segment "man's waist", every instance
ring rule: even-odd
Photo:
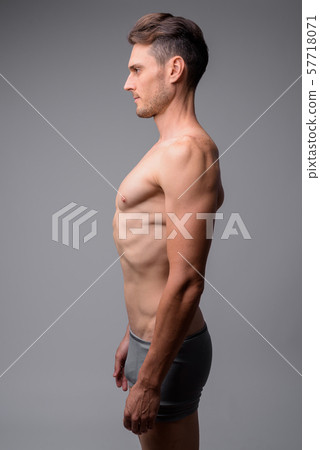
[[[128,309],[129,323],[130,331],[137,337],[141,339],[146,342],[151,342],[153,335],[155,324],[156,318],[156,314],[152,317],[142,316],[144,315],[131,314]],[[198,333],[204,328],[206,324],[200,308],[198,307],[190,325],[186,334],[186,339]]]

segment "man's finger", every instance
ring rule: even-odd
[[[123,424],[126,429],[131,430],[131,419],[130,415],[129,415],[125,413],[124,416]]]
[[[128,387],[128,383],[126,378],[125,375],[123,375],[122,380],[122,387],[123,391],[127,391]]]
[[[114,371],[113,375],[114,377],[118,375],[119,372],[121,367],[119,362],[116,357],[115,359]]]
[[[140,424],[140,428],[139,432],[140,434],[145,433],[148,431],[148,424],[147,420],[142,420]]]
[[[116,384],[118,388],[121,388],[123,383],[123,376],[121,372],[117,375],[116,380]]]
[[[116,379],[116,384],[118,388],[122,387],[122,388],[126,387],[126,389],[122,389],[127,391],[127,384],[123,385],[123,379],[125,378],[124,373],[124,364],[120,363],[119,363],[115,365],[115,369],[113,375]]]
[[[125,361],[126,360],[121,357],[116,355],[115,357],[114,372],[114,376],[119,373],[124,366]]]
[[[135,419],[133,420],[132,418],[131,423],[131,431],[136,434],[139,434],[140,428],[140,421],[139,419]]]

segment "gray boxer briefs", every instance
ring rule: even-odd
[[[187,337],[184,341],[163,382],[161,388],[160,406],[156,420],[156,422],[169,422],[179,420],[196,411],[199,405],[201,393],[209,375],[212,359],[212,345],[210,335],[206,325],[200,331]],[[125,375],[131,388],[137,380],[140,368],[146,356],[151,342],[144,341],[130,331],[130,338],[127,359],[125,365]]]

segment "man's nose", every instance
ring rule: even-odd
[[[129,91],[129,90],[133,90],[134,88],[134,86],[131,78],[131,74],[130,74],[127,79],[124,86],[124,90]]]

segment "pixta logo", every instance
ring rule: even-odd
[[[74,249],[80,249],[80,229],[81,225],[90,220],[93,216],[97,214],[97,210],[90,210],[83,214],[81,214],[89,208],[82,206],[78,206],[76,203],[72,202],[52,215],[52,240],[59,242],[59,222],[61,217],[61,224],[62,222],[61,230],[62,244],[69,246],[71,245]],[[91,222],[91,231],[83,237],[83,243],[87,242],[97,234],[97,221],[95,220]],[[70,228],[72,232],[70,238]],[[68,211],[69,213],[65,215]]]

